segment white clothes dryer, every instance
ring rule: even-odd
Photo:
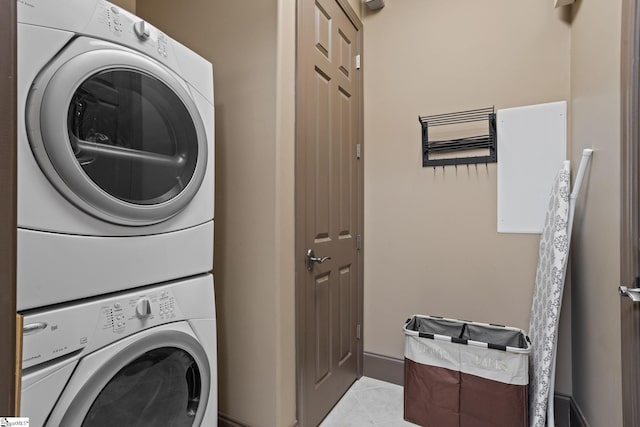
[[[18,274],[17,306],[21,310],[137,287],[211,271],[213,261],[214,143],[213,71],[210,63],[143,20],[103,0],[19,0],[18,5]]]
[[[213,279],[210,274],[187,280],[116,294],[107,298],[95,298],[76,303],[63,304],[47,310],[35,310],[24,313],[21,408],[21,416],[29,418],[31,427],[91,427],[124,426],[154,427],[163,426],[188,427],[217,426],[217,376],[216,329]]]

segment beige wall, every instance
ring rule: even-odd
[[[573,8],[574,18],[572,28],[571,83],[573,110],[573,156],[575,169],[582,148],[594,148],[594,153],[591,168],[576,212],[573,247],[573,329],[573,384],[574,398],[591,426],[622,426],[621,389],[620,321],[619,298],[616,291],[620,281],[620,75],[621,0],[592,0],[578,2]]]
[[[214,272],[216,284],[218,317],[219,399],[221,413],[247,425],[281,427],[291,425],[295,419],[295,385],[293,229],[293,205],[295,0],[255,0],[238,2],[222,0],[193,0],[177,3],[170,0],[138,0],[137,10],[140,15],[214,63],[216,123],[216,199]]]
[[[550,1],[529,0],[451,1],[404,0],[386,2],[385,9],[364,15],[365,171],[365,276],[364,339],[365,351],[400,358],[403,354],[402,324],[407,317],[416,313],[438,315],[511,325],[527,329],[537,260],[538,235],[497,234],[496,164],[435,169],[422,167],[419,115],[443,113],[494,105],[499,108],[570,99],[570,29],[562,11],[554,9]],[[570,339],[565,333],[560,361],[558,391],[571,393],[570,360],[568,354]]]
[[[136,0],[110,0],[112,4],[113,3],[133,13],[136,13]]]
[[[348,0],[348,2],[359,18],[362,18],[363,10],[365,6],[362,2],[364,0]]]

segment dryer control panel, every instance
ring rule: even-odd
[[[17,17],[19,23],[57,29],[71,33],[109,41],[134,49],[155,59],[171,69],[203,95],[213,105],[213,75],[211,63],[177,41],[171,38],[157,28],[135,15],[105,0],[19,0],[17,4]]]
[[[93,21],[91,30],[98,34],[102,31],[106,31],[114,38],[122,43],[141,50],[154,58],[170,65],[177,65],[168,60],[172,55],[169,39],[164,33],[144,20],[135,16],[120,8],[106,1],[98,2],[96,10],[92,19]]]
[[[47,311],[35,310],[24,313],[23,342],[23,368],[28,368],[42,363],[86,353],[145,329],[172,322],[197,318],[215,318],[215,312],[213,296],[213,281],[210,274],[185,281],[145,288],[134,292],[125,292],[106,298],[91,299],[74,304],[65,304]]]

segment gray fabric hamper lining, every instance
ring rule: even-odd
[[[407,324],[406,329],[421,333],[442,335],[454,338],[458,338],[482,342],[499,346],[505,346],[517,348],[527,348],[524,334],[520,331],[503,328],[449,320],[414,316]]]
[[[441,319],[426,318],[414,316],[411,320],[407,327],[408,330],[416,331],[420,333],[436,334],[441,335],[458,338],[462,338],[464,323]]]

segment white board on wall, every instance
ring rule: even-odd
[[[497,211],[498,215],[497,230],[502,233],[541,233],[543,228],[548,197],[555,177],[566,157],[566,101],[497,110],[498,159],[497,170]]]

